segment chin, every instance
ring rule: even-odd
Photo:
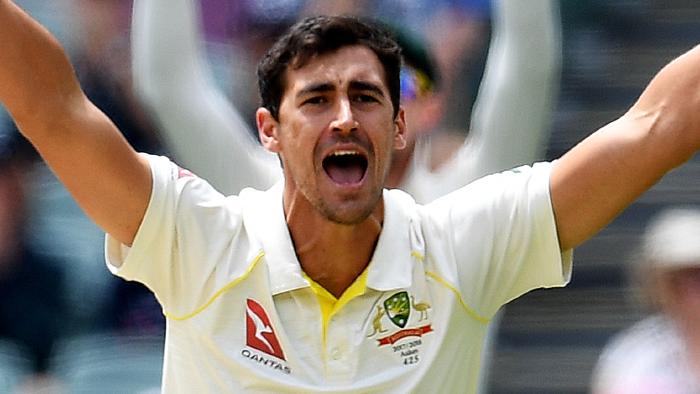
[[[377,207],[377,203],[375,201],[374,203],[361,205],[350,203],[341,204],[333,206],[325,204],[318,208],[323,217],[332,222],[344,225],[356,225],[362,223],[371,216]]]
[[[356,225],[361,223],[371,216],[373,209],[369,209],[358,212],[356,211],[337,211],[323,212],[323,216],[330,221],[337,224],[346,225]]]

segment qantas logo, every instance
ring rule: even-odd
[[[247,299],[246,312],[246,322],[247,346],[282,360],[285,360],[284,354],[266,313],[262,306],[252,299]]]

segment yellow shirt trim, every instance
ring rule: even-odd
[[[227,284],[223,287],[214,293],[215,294],[201,306],[189,314],[178,316],[173,315],[165,311],[163,313],[167,318],[180,321],[188,319],[200,313],[208,307],[220,296],[224,293],[229,290],[248,277],[254,268],[261,260],[264,255],[264,251],[260,251],[248,266],[243,274]]]
[[[304,278],[308,281],[312,290],[316,295],[320,306],[322,317],[323,345],[325,350],[326,345],[327,330],[330,319],[346,305],[351,300],[364,294],[367,288],[366,284],[368,273],[367,267],[344,292],[339,299],[338,299],[319,284],[303,273]]]
[[[445,287],[453,292],[456,296],[460,304],[467,313],[471,317],[481,323],[485,324],[489,323],[490,319],[485,317],[481,315],[466,303],[458,289],[436,273],[426,270],[425,274],[433,279]],[[425,258],[422,254],[416,251],[414,251],[410,254],[419,260],[419,261],[424,262]]]

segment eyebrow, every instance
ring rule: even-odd
[[[350,90],[370,91],[384,98],[384,92],[379,86],[374,83],[365,81],[358,80],[350,81]]]
[[[335,86],[333,84],[326,82],[321,82],[319,83],[313,83],[297,92],[296,96],[299,97],[310,94],[327,92],[335,90]],[[360,80],[352,80],[349,86],[350,90],[370,91],[380,96],[384,97],[384,93],[380,87],[374,83]]]
[[[315,83],[308,86],[304,88],[297,92],[296,97],[299,97],[315,93],[320,93],[332,91],[336,88],[330,83],[324,82],[319,83]]]

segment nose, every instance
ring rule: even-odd
[[[354,116],[350,102],[348,99],[343,99],[338,101],[335,117],[331,124],[331,129],[335,132],[339,133],[342,135],[347,135],[357,130],[359,124],[354,118]]]

